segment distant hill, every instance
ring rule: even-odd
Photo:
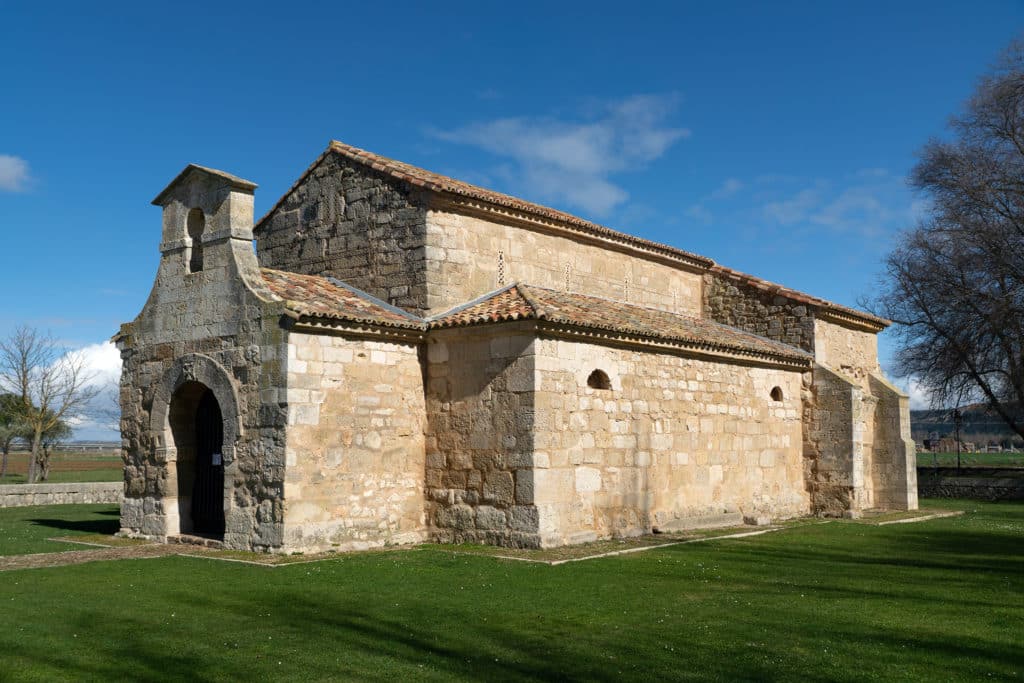
[[[993,441],[1000,443],[1006,440],[1020,442],[1020,437],[1012,430],[985,404],[979,403],[961,407],[962,418],[961,441],[983,444]],[[939,410],[911,410],[912,438],[919,443],[926,438],[937,438],[954,435],[955,427],[952,408]],[[1016,409],[1020,415],[1020,407]]]

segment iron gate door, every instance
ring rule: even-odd
[[[195,421],[196,437],[196,465],[194,485],[192,496],[192,510],[193,528],[196,533],[222,536],[224,532],[224,472],[222,455],[223,437],[223,426],[220,408],[212,392],[207,390],[200,399]]]

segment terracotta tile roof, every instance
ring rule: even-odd
[[[442,195],[462,197],[513,210],[566,225],[573,229],[662,254],[675,259],[682,260],[730,279],[739,280],[758,288],[776,292],[780,295],[818,307],[841,318],[851,318],[875,329],[882,329],[892,323],[888,320],[789,288],[716,264],[712,259],[615,230],[573,215],[505,194],[483,188],[403,162],[385,157],[332,139],[326,149],[266,214],[253,227],[257,234],[266,220],[313,171],[328,154],[337,153],[353,161],[416,187],[420,187]]]
[[[519,283],[494,292],[458,308],[428,319],[429,326],[434,329],[524,319],[535,319],[677,343],[695,348],[780,357],[806,362],[812,360],[810,354],[785,344],[750,334],[728,326],[688,316],[595,297],[558,291]]]
[[[271,290],[284,300],[289,310],[304,316],[372,324],[376,325],[417,329],[425,329],[424,321],[417,317],[333,278],[261,268],[263,278]]]
[[[536,311],[522,294],[519,285],[513,284],[428,319],[428,324],[433,328],[455,327],[494,322],[500,322],[524,319],[536,319]]]
[[[299,315],[331,321],[342,321],[418,330],[437,329],[521,320],[536,320],[567,324],[582,328],[676,343],[689,348],[782,358],[806,362],[812,359],[810,355],[796,348],[710,321],[600,298],[517,283],[490,293],[456,308],[425,320],[393,306],[333,278],[261,268],[261,273],[269,288],[284,301],[289,310]]]

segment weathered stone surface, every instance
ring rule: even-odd
[[[350,548],[425,540],[426,527],[424,482],[425,458],[424,431],[425,416],[423,379],[416,345],[333,336],[292,333],[287,340],[287,356],[301,362],[289,364],[287,378],[289,391],[287,445],[289,461],[284,480],[284,543],[289,549]],[[333,357],[350,361],[328,361]]]
[[[785,518],[807,514],[809,501],[804,479],[800,397],[801,375],[798,371],[713,362],[673,354],[638,351],[556,339],[541,339],[535,344],[537,373],[536,412],[545,417],[535,427],[534,445],[545,454],[548,468],[534,470],[534,495],[540,515],[541,542],[545,547],[575,542],[591,533],[601,538],[649,533],[652,527],[669,528],[681,520],[731,513]],[[589,388],[587,378],[597,368],[609,376],[611,390]],[[773,401],[771,390],[780,387],[785,399]]]
[[[164,213],[160,268],[151,295],[138,319],[122,328],[122,438],[126,461],[121,523],[126,533],[166,538],[191,531],[197,408],[202,393],[211,391],[222,414],[224,546],[280,551],[363,548],[433,539],[538,547],[642,533],[721,515],[760,521],[809,513],[854,515],[869,507],[915,508],[917,495],[906,397],[885,380],[878,366],[875,325],[792,292],[749,280],[677,252],[559,224],[554,213],[542,219],[458,200],[426,183],[354,161],[331,147],[257,227],[259,263],[252,250],[252,184],[226,174],[191,168],[158,197]],[[430,331],[418,320],[403,332],[356,317],[338,325],[330,309],[307,317],[267,289],[258,265],[335,277],[419,315],[441,312],[514,280],[708,318],[811,352],[815,361],[729,354],[710,343],[682,351],[667,337],[623,336],[546,317]],[[590,387],[594,369],[608,381]]]
[[[0,508],[41,505],[121,503],[124,495],[124,482],[96,482],[86,483],[35,484],[0,485]]]
[[[703,280],[703,312],[705,316],[718,322],[797,347],[806,351],[813,351],[815,339],[815,320],[813,312],[807,304],[752,285],[723,277],[716,273],[707,273]]]
[[[336,153],[328,153],[296,187],[292,189],[255,230],[260,265],[295,272],[333,276],[395,305],[420,313],[426,310],[426,198],[400,183],[353,163]]]
[[[636,251],[625,253],[518,225],[510,225],[482,217],[461,214],[445,209],[431,209],[426,217],[426,286],[427,308],[430,313],[441,312],[515,281],[561,290],[609,298],[664,310],[701,315],[702,278],[699,274],[649,258]]]

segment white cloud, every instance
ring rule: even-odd
[[[82,362],[89,378],[89,385],[103,387],[118,383],[120,376],[122,364],[120,354],[115,345],[109,341],[96,344],[92,344],[73,350],[69,354]]]
[[[717,189],[710,194],[708,198],[712,200],[722,200],[734,196],[746,186],[743,182],[735,178],[729,178],[722,183]]]
[[[702,204],[698,203],[687,208],[685,212],[687,216],[696,220],[697,221],[706,225],[711,223],[713,219],[713,213]]]
[[[729,177],[701,201],[685,210],[686,216],[706,223],[712,215],[708,205],[715,202],[713,215],[736,222],[743,222],[758,230],[778,228],[822,230],[838,234],[844,233],[873,238],[905,228],[915,223],[927,209],[927,205],[913,198],[903,178],[878,167],[852,171],[836,179],[817,179],[780,175],[760,175],[749,181]]]
[[[769,202],[762,207],[765,218],[783,225],[789,225],[806,221],[810,213],[822,201],[818,189],[804,189],[785,199]]]
[[[895,380],[896,386],[902,391],[908,395],[911,410],[926,410],[932,408],[931,395],[919,382],[915,377]]]
[[[116,409],[121,368],[122,364],[120,354],[115,345],[109,341],[85,346],[72,351],[68,354],[81,362],[88,378],[88,385],[100,391],[88,409],[81,414],[72,416],[67,420],[74,430],[74,438],[80,440],[118,440],[119,435],[115,425],[116,416],[110,416]]]
[[[501,174],[522,193],[550,202],[563,202],[603,216],[628,199],[628,193],[610,180],[611,175],[640,168],[662,156],[676,142],[689,136],[689,130],[666,123],[676,106],[677,98],[671,96],[645,95],[600,105],[595,114],[581,120],[517,117],[475,123],[451,130],[431,132],[435,137],[445,141],[473,146],[512,160],[512,168]]]
[[[0,154],[0,191],[19,192],[26,191],[31,178],[28,163],[23,159],[13,155]]]

